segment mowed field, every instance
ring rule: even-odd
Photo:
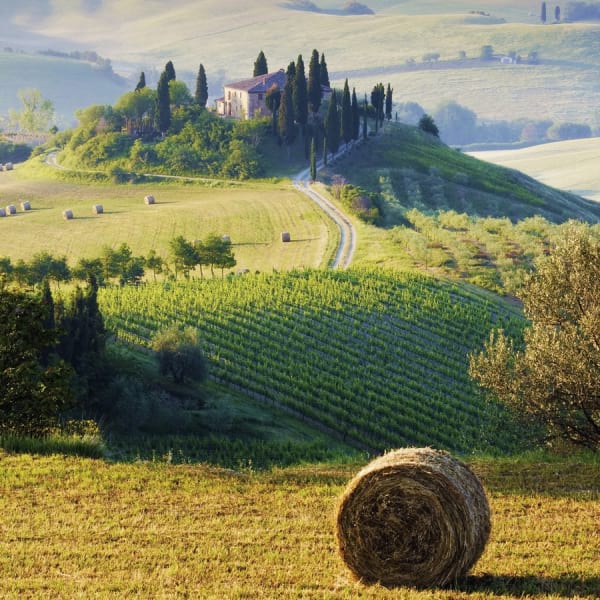
[[[486,551],[468,579],[450,590],[387,590],[379,586],[366,587],[353,581],[339,558],[333,532],[335,507],[345,485],[359,466],[304,466],[262,473],[226,471],[202,465],[170,465],[163,463],[110,464],[105,461],[54,456],[38,457],[0,453],[0,596],[9,599],[38,598],[193,598],[214,599],[249,598],[386,598],[420,600],[440,600],[597,598],[600,593],[600,540],[598,526],[600,515],[598,465],[573,461],[522,463],[505,460],[481,460],[471,463],[488,490],[492,511],[492,533]]]
[[[0,207],[15,203],[19,211],[16,215],[0,219],[0,256],[26,260],[38,251],[47,251],[58,256],[66,256],[72,266],[82,257],[90,258],[98,256],[104,244],[114,247],[127,242],[135,255],[146,255],[151,248],[164,258],[168,257],[169,241],[180,234],[189,240],[202,239],[211,233],[230,236],[237,262],[236,269],[247,268],[253,271],[289,270],[293,268],[326,266],[335,251],[339,236],[338,228],[318,207],[288,184],[227,184],[223,182],[189,183],[178,182],[130,185],[73,183],[48,179],[28,179],[17,171],[0,173]],[[155,206],[146,206],[143,201],[146,194],[153,194],[157,200]],[[66,222],[61,215],[64,209],[73,209],[75,219]],[[279,236],[284,230],[291,233],[292,243],[283,244]],[[20,204],[24,199],[31,201],[32,211],[25,213],[21,211]],[[91,209],[96,204],[103,204],[104,214],[96,216]]]
[[[469,154],[483,160],[521,171],[548,185],[569,191],[590,199],[600,201],[600,170],[598,166],[598,159],[600,155],[600,137],[591,139],[571,140],[541,145],[515,150],[474,152]]]

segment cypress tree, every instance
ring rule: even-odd
[[[541,7],[541,22],[545,24],[547,19],[546,2],[542,2]]]
[[[172,61],[168,61],[165,66],[165,71],[167,75],[167,80],[169,81],[176,80],[176,75],[174,67]]]
[[[363,139],[366,140],[368,135],[367,120],[368,112],[368,108],[367,95],[365,94],[364,102],[363,119],[362,129]]]
[[[391,87],[390,83],[388,83],[385,98],[385,114],[387,121],[391,120],[392,116],[392,100],[393,90]]]
[[[320,73],[320,84],[326,87],[330,87],[330,83],[327,66],[325,59],[324,53],[322,53],[321,56],[319,73]]]
[[[341,135],[346,145],[353,139],[353,118],[352,113],[351,98],[349,90],[348,79],[346,79],[343,89],[341,111]]]
[[[296,132],[294,120],[294,112],[292,86],[288,82],[285,87],[281,97],[278,120],[280,137],[288,148],[288,157],[290,152],[290,147],[294,141],[296,136]]]
[[[254,64],[253,76],[256,77],[262,75],[268,74],[268,69],[267,60],[263,51],[261,50],[258,55],[256,60]]]
[[[355,88],[353,88],[351,109],[352,115],[352,139],[358,140],[360,132],[360,119],[358,103]]]
[[[205,108],[207,103],[208,97],[208,89],[206,75],[205,70],[203,64],[200,64],[196,82],[195,98],[197,103],[203,108]]]
[[[324,137],[323,142],[323,165],[327,167],[328,161],[328,150],[327,139],[328,138]]]
[[[308,98],[310,106],[310,110],[315,114],[317,113],[321,104],[322,97],[321,80],[320,73],[319,56],[318,52],[315,48],[312,52],[309,68],[308,87]]]
[[[171,120],[170,100],[168,75],[167,75],[166,71],[161,74],[157,87],[157,127],[161,133],[166,132],[170,126]]]
[[[316,159],[316,144],[314,135],[311,142],[310,153],[310,175],[312,181],[316,181],[317,176]]]
[[[293,88],[294,112],[295,119],[301,127],[304,136],[307,122],[308,116],[307,84],[304,65],[302,55],[299,54],[296,65],[296,70]]]
[[[334,89],[329,102],[329,105],[325,125],[328,150],[334,154],[339,150],[340,134],[340,122],[337,104],[336,91]]]
[[[265,103],[267,107],[268,107],[272,114],[272,127],[274,136],[277,132],[277,117],[280,105],[281,99],[281,91],[278,85],[275,82],[267,91],[265,98]]]
[[[557,5],[555,8],[555,21],[558,22],[560,21],[561,15],[561,10],[560,6]]]
[[[138,82],[136,86],[135,91],[139,91],[144,88],[146,87],[145,73],[142,71]]]

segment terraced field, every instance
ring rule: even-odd
[[[359,271],[341,272],[295,271],[291,273],[240,277],[229,280],[148,285],[138,288],[106,288],[99,297],[107,325],[123,341],[146,346],[155,332],[173,324],[197,326],[210,362],[212,375],[227,384],[239,386],[269,402],[292,409],[298,414],[328,427],[359,447],[379,450],[406,444],[428,445],[468,452],[478,449],[509,450],[513,444],[511,433],[498,407],[487,404],[467,376],[467,353],[481,347],[493,325],[515,332],[523,324],[520,314],[492,296],[466,287],[442,282],[416,274]]]

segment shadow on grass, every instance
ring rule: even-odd
[[[0,436],[0,449],[10,453],[21,454],[52,455],[57,454],[93,458],[103,458],[105,455],[105,447],[101,440],[95,437],[89,436],[51,436],[39,438],[24,437],[8,435]]]
[[[463,592],[482,592],[495,595],[511,595],[517,597],[542,594],[556,596],[563,598],[584,597],[596,598],[600,597],[600,577],[582,578],[572,575],[566,575],[554,577],[545,577],[530,575],[520,576],[484,574],[476,576],[469,576],[463,581],[458,583],[453,589],[459,590]]]

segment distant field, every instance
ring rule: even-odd
[[[471,153],[472,156],[503,166],[519,170],[550,186],[570,191],[587,198],[600,201],[600,170],[599,166],[600,148],[600,137],[591,139],[573,140],[535,146],[518,150],[477,152]]]
[[[220,600],[226,598],[444,600],[559,600],[563,598],[594,599],[600,595],[598,465],[567,458],[559,462],[471,461],[489,493],[492,512],[492,533],[486,551],[468,579],[447,590],[386,589],[379,586],[367,587],[353,581],[337,554],[333,530],[335,507],[344,486],[360,466],[312,465],[263,473],[225,471],[201,465],[170,465],[152,462],[112,464],[103,461],[59,456],[45,457],[0,453],[0,596],[8,600],[27,598],[198,598]]]
[[[0,255],[26,259],[36,252],[46,250],[57,255],[66,255],[72,265],[80,258],[97,256],[104,244],[114,246],[127,241],[135,254],[145,254],[152,248],[165,258],[168,254],[168,242],[178,234],[190,239],[201,239],[211,232],[231,236],[238,268],[264,271],[326,265],[336,246],[338,233],[334,224],[309,200],[287,184],[258,184],[228,186],[218,182],[216,187],[201,184],[165,183],[141,185],[80,184],[20,177],[17,170],[11,173],[0,173],[0,206],[30,200],[33,210],[27,213],[18,212],[16,216],[0,219]],[[144,205],[143,198],[148,193],[155,194],[157,205],[150,207]],[[62,211],[66,209],[73,209],[76,219],[68,222],[63,220]],[[293,243],[282,244],[280,238],[281,231],[290,231]],[[92,213],[92,204],[102,204],[106,212],[98,217]]]

